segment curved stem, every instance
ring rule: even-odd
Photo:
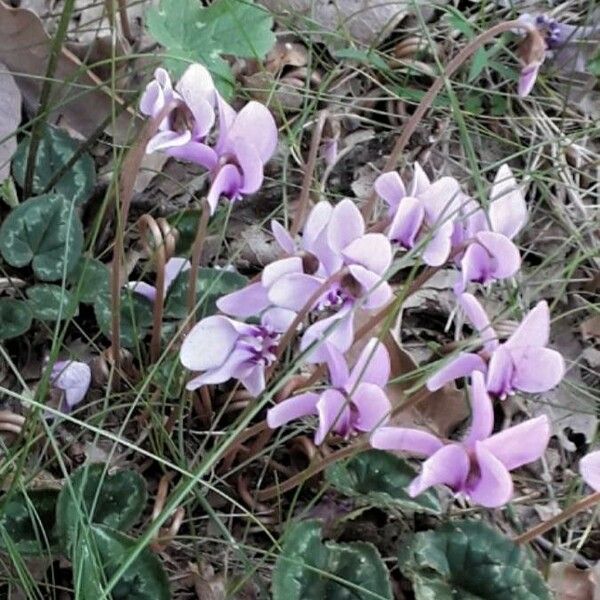
[[[501,33],[517,29],[531,30],[532,25],[516,20],[499,23],[479,35],[466,45],[446,66],[443,71],[435,80],[421,100],[415,111],[408,120],[395,144],[383,170],[384,173],[395,169],[400,155],[427,111],[449,77],[471,56],[481,47]],[[370,219],[378,194],[373,190],[367,200],[362,211],[366,222]]]
[[[570,506],[557,515],[537,525],[525,532],[513,538],[513,541],[518,544],[524,544],[529,542],[542,535],[556,526],[567,520],[576,514],[592,506],[600,501],[600,490],[581,499]]]

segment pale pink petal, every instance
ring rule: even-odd
[[[220,198],[224,195],[230,199],[234,199],[238,194],[242,184],[242,179],[239,170],[233,165],[228,164],[221,167],[212,182],[206,199],[211,209],[211,214],[213,214]]]
[[[258,314],[268,307],[270,302],[268,298],[267,289],[263,286],[261,282],[255,282],[242,289],[223,296],[217,302],[217,306],[220,311],[229,315],[244,319]]]
[[[170,147],[165,151],[168,155],[178,159],[194,163],[210,170],[217,166],[218,160],[218,156],[212,148],[205,144],[193,140],[182,146]]]
[[[163,91],[159,83],[153,80],[147,86],[140,100],[140,111],[147,116],[152,117],[159,113],[165,104],[165,99]]]
[[[290,398],[279,403],[267,411],[267,425],[272,429],[278,428],[294,420],[310,415],[317,415],[316,405],[319,399],[319,395],[312,392],[307,392]]]
[[[291,325],[296,317],[297,313],[291,310],[277,307],[270,307],[261,315],[261,323],[269,327],[277,332],[285,332]]]
[[[216,99],[217,97],[217,102],[219,122],[219,134],[215,148],[216,152],[220,154],[225,151],[225,147],[228,141],[228,134],[237,114],[235,110],[225,101],[221,95],[217,92]]]
[[[191,268],[191,264],[189,260],[181,257],[173,257],[168,260],[165,266],[165,281],[164,279],[165,294],[173,282],[179,275],[181,273],[190,269]]]
[[[415,429],[396,427],[380,427],[371,434],[370,443],[373,448],[384,450],[399,452],[406,452],[421,457],[428,457],[432,455],[445,445],[435,436],[427,432]]]
[[[502,234],[511,239],[519,232],[526,223],[528,219],[527,207],[522,193],[514,177],[510,168],[507,164],[503,164],[497,172],[491,192],[491,200],[489,210],[490,223],[494,232]]]
[[[328,344],[323,346],[323,351],[327,357],[325,361],[328,369],[330,382],[332,386],[339,389],[346,388],[349,376],[348,366],[344,357],[343,353],[333,346]]]
[[[382,275],[389,267],[392,261],[392,249],[389,241],[382,233],[368,233],[353,241],[343,249],[342,254],[349,262],[358,264],[375,273]]]
[[[75,361],[57,361],[54,365],[51,374],[51,380],[53,385],[65,392],[65,401],[70,409],[80,403],[86,395],[91,383],[91,369],[86,363]]]
[[[323,282],[320,278],[302,273],[292,273],[281,277],[273,282],[268,292],[269,301],[273,304],[291,310],[298,311],[302,310],[310,299],[318,290],[321,286]]]
[[[600,451],[595,451],[589,453],[580,460],[579,467],[580,472],[585,482],[596,491],[600,491]]]
[[[216,100],[215,87],[211,76],[208,70],[203,66],[197,63],[189,66],[184,73],[176,85],[176,89],[179,93],[192,113],[195,119],[194,134],[202,138],[208,134],[215,121],[214,105]]]
[[[441,221],[447,221],[456,217],[460,209],[462,197],[462,193],[458,182],[455,178],[446,176],[441,178],[434,182],[421,192],[418,197],[422,202],[425,209],[427,220],[431,226]]]
[[[206,370],[205,372],[189,381],[186,385],[186,389],[193,390],[203,385],[220,384],[232,378],[238,378],[240,371],[246,372],[251,355],[247,350],[239,348],[235,348],[226,358],[224,362],[217,367]]]
[[[354,417],[353,427],[358,431],[369,432],[385,424],[388,420],[391,409],[391,404],[383,389],[377,385],[363,382],[359,384],[351,396],[351,400],[357,411]]]
[[[490,271],[494,278],[499,279],[504,279],[512,276],[520,269],[521,261],[519,250],[509,238],[502,234],[488,231],[478,233],[476,237],[479,243],[486,249],[492,260],[492,268]]]
[[[377,177],[374,183],[374,188],[378,195],[387,203],[391,213],[394,213],[400,204],[402,199],[406,196],[406,192],[405,187],[399,174],[392,171],[384,173]]]
[[[511,498],[513,494],[513,484],[510,474],[505,466],[484,446],[482,442],[475,442],[475,452],[479,472],[477,477],[472,481],[468,481],[465,490],[472,502],[488,508],[493,508],[501,506],[507,503]]]
[[[295,250],[295,244],[293,239],[286,229],[278,222],[275,220],[271,220],[271,231],[276,241],[280,247],[285,253],[289,254],[293,254]]]
[[[461,276],[460,274],[460,285],[455,286],[455,292],[458,293],[465,290],[469,282],[487,283],[494,268],[492,259],[484,247],[478,243],[473,242],[468,245],[460,261]]]
[[[247,103],[235,117],[227,133],[227,140],[224,150],[228,151],[234,150],[237,142],[233,142],[238,138],[242,138],[253,144],[263,164],[267,162],[274,153],[277,143],[277,127],[272,114],[262,103],[252,101]]]
[[[359,265],[351,265],[347,268],[354,279],[360,283],[363,289],[362,297],[363,301],[362,306],[367,310],[374,310],[388,303],[393,296],[393,292],[389,284],[379,275],[370,271]]]
[[[263,173],[263,164],[259,155],[253,143],[245,138],[238,138],[233,140],[237,162],[242,172],[242,185],[240,188],[240,193],[245,194],[252,194],[259,190],[262,184],[264,176]]]
[[[187,144],[191,139],[191,133],[187,130],[181,132],[165,130],[166,131],[160,131],[153,136],[149,141],[146,148],[146,153],[152,153],[158,151],[162,151]]]
[[[465,314],[472,325],[476,328],[480,335],[485,349],[489,351],[493,350],[498,344],[496,333],[493,328],[486,312],[478,300],[471,293],[464,293],[459,296],[458,301]]]
[[[486,390],[484,375],[478,371],[474,371],[471,376],[472,380],[471,387],[471,425],[468,433],[463,442],[466,447],[472,447],[476,441],[484,440],[490,436],[493,430],[494,422],[494,413],[492,401]]]
[[[265,288],[269,288],[283,276],[296,273],[301,274],[303,273],[302,259],[297,256],[290,257],[277,260],[269,264],[263,269],[263,273],[261,277],[262,284]]]
[[[156,287],[144,282],[128,282],[124,286],[134,292],[143,296],[152,302],[154,302],[156,298]]]
[[[505,344],[507,349],[529,346],[541,348],[547,345],[549,340],[550,324],[550,317],[548,305],[546,301],[540,301],[524,318],[518,327],[510,337]]]
[[[524,66],[520,72],[518,84],[518,95],[521,97],[527,97],[533,88],[538,75],[541,63],[537,62]]]
[[[565,373],[565,363],[561,354],[554,350],[547,348],[526,347],[510,349],[510,354],[514,367],[512,379],[513,388],[529,393],[540,393],[550,390],[560,383]]]
[[[447,221],[442,223],[435,225],[435,230],[432,234],[431,238],[427,243],[422,253],[422,258],[424,262],[430,266],[436,267],[444,264],[449,257],[452,245],[452,236],[454,227],[452,221]]]
[[[325,439],[330,432],[334,431],[340,435],[345,436],[351,433],[351,424],[350,423],[351,413],[348,400],[338,391],[333,389],[328,389],[322,393],[316,405],[319,417],[319,423],[318,428],[315,434],[315,444],[320,445]]]
[[[510,471],[524,465],[535,461],[542,457],[548,445],[551,435],[551,426],[547,415],[542,416],[528,420],[495,434],[479,443],[489,451]]]
[[[349,199],[344,199],[333,208],[330,221],[328,227],[328,242],[330,247],[337,252],[340,252],[354,240],[364,235],[365,230],[365,226],[363,218],[359,210],[353,202]]]
[[[503,344],[496,348],[492,354],[488,366],[486,385],[488,391],[501,399],[505,399],[508,394],[512,393],[513,389],[513,372],[514,370],[513,361],[509,352]]]
[[[255,364],[252,368],[237,377],[239,380],[249,393],[256,398],[263,392],[266,386],[265,371],[265,366],[262,364]]]
[[[389,354],[384,344],[375,338],[371,338],[362,351],[356,363],[353,367],[345,387],[347,392],[351,392],[358,382],[371,383],[383,388],[388,382],[390,375],[391,368]]]
[[[443,447],[428,458],[423,464],[421,470],[421,474],[412,481],[407,491],[411,497],[416,497],[432,486],[442,484],[448,486],[454,491],[459,491],[463,490],[469,472],[470,462],[467,454],[463,447],[457,444],[451,444]]]
[[[388,232],[388,238],[394,242],[399,243],[403,248],[410,249],[415,245],[415,241],[421,229],[424,220],[425,212],[423,207],[419,199],[412,197],[405,197],[400,204],[394,216]]]
[[[203,371],[216,368],[223,364],[232,351],[239,336],[237,329],[228,318],[218,315],[205,318],[195,325],[184,339],[180,352],[180,358],[182,365],[193,371]]]
[[[413,196],[418,196],[422,194],[431,184],[429,178],[424,171],[421,166],[419,162],[415,162],[414,167],[414,171],[410,186],[408,191],[408,195]]]
[[[431,377],[427,381],[427,388],[431,391],[436,391],[448,383],[465,376],[469,375],[474,371],[486,372],[486,365],[482,358],[476,354],[461,352],[447,363]]]
[[[312,246],[316,241],[324,232],[331,219],[333,208],[329,202],[325,201],[320,201],[310,211],[303,229],[303,245],[306,250],[312,251]]]
[[[306,350],[316,342],[318,343],[308,356],[307,361],[313,363],[326,362],[328,356],[325,347],[327,345],[332,345],[341,352],[346,352],[352,344],[354,336],[353,315],[351,311],[341,311],[329,317],[318,321],[307,328],[301,340],[301,351]]]

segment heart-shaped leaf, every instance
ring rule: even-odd
[[[84,256],[80,260],[73,271],[69,279],[73,287],[73,292],[81,303],[94,304],[100,295],[105,296],[109,291],[109,271],[106,265],[95,259]]]
[[[120,342],[124,347],[135,348],[146,335],[152,322],[152,305],[148,299],[129,290],[123,290],[121,297],[120,311],[121,315],[120,328]],[[111,297],[105,294],[98,297],[94,305],[94,310],[98,325],[103,333],[110,338],[112,325]]]
[[[10,212],[0,228],[0,251],[5,260],[14,267],[23,267],[31,263],[36,277],[44,281],[53,281],[61,279],[65,273],[69,274],[74,268],[81,254],[83,245],[83,229],[78,216],[74,210],[74,205],[59,195],[50,194],[29,199]]]
[[[326,472],[326,478],[336,489],[345,494],[356,498],[359,502],[384,508],[394,507],[403,510],[440,514],[441,508],[437,495],[432,489],[412,499],[405,490],[417,474],[415,470],[404,460],[388,452],[377,450],[370,450],[361,453],[351,459],[331,465]]]
[[[446,524],[434,531],[417,533],[407,542],[403,542],[399,552],[399,565],[402,572],[413,581],[415,600],[454,600],[458,598],[462,600],[548,600],[550,596],[545,583],[526,550],[518,546],[481,521],[467,520]]]
[[[217,311],[216,302],[221,296],[237,290],[247,285],[247,278],[237,273],[214,268],[202,268],[198,270],[196,289],[196,296],[199,307],[197,314],[198,319],[215,314]],[[187,300],[187,294],[189,278],[189,273],[185,271],[179,274],[173,283],[167,296],[164,314],[168,317],[180,319],[186,317],[188,313]]]
[[[61,491],[57,507],[57,526],[64,544],[67,548],[78,538],[82,528],[89,528],[90,524],[99,524],[119,530],[127,530],[138,520],[146,502],[146,491],[144,479],[133,470],[124,470],[111,475],[107,475],[104,463],[82,466],[72,474]]]
[[[375,547],[368,543],[356,542],[347,544],[321,543],[321,523],[313,520],[293,524],[286,532],[281,555],[277,559],[272,580],[273,600],[304,600],[308,599],[331,600],[392,600],[392,594],[388,571]]]
[[[78,304],[75,298],[71,293],[57,285],[45,284],[39,284],[31,287],[27,290],[28,302],[34,317],[39,320],[46,321],[53,321],[69,319],[78,314]]]
[[[4,506],[0,512],[0,548],[5,550],[13,546],[22,554],[41,556],[49,552],[54,553],[59,549],[59,543],[55,525],[55,512],[58,495],[58,491],[41,489],[14,494]]]
[[[87,535],[73,551],[74,581],[78,583],[76,597],[81,600],[96,600],[102,597],[107,583],[130,556],[136,545],[136,540],[105,526],[93,525]],[[159,560],[149,549],[144,548],[112,589],[109,597],[113,600],[167,600],[171,597],[168,580]]]
[[[0,298],[0,340],[8,339],[20,336],[30,328],[32,320],[32,313],[30,308],[26,302],[19,300],[8,298]]]
[[[78,149],[79,143],[68,135],[65,131],[51,126],[46,126],[43,131],[37,153],[32,187],[34,195],[44,193],[48,185]],[[67,201],[82,204],[91,196],[95,183],[95,173],[93,160],[89,154],[84,152],[56,183],[50,191],[61,194]],[[20,187],[24,185],[25,173],[29,150],[30,138],[26,137],[20,142],[13,160],[13,174]]]

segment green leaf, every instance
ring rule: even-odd
[[[381,56],[373,51],[364,51],[356,48],[348,47],[350,48],[345,48],[334,51],[334,57],[339,60],[340,59],[354,60],[358,62],[371,66],[378,69],[383,72],[389,72],[392,70]]]
[[[209,7],[203,7],[198,0],[161,0],[159,8],[149,10],[146,19],[150,34],[167,49],[166,65],[179,77],[190,63],[199,62],[208,68],[215,77],[215,82],[223,94],[230,95],[233,89],[234,79],[228,64],[222,57],[226,55],[262,59],[275,43],[275,36],[271,30],[273,21],[268,11],[256,5],[250,0],[215,0]]]
[[[152,304],[148,299],[129,290],[122,290],[121,295],[120,311],[121,315],[120,324],[120,343],[129,348],[135,348],[146,335],[152,323]],[[107,294],[99,295],[94,304],[94,310],[99,328],[107,337],[111,337],[112,320],[111,297]]]
[[[23,334],[30,328],[32,320],[32,315],[31,310],[26,302],[19,300],[8,298],[0,298],[0,340],[3,340],[17,337]]]
[[[39,320],[46,321],[53,321],[69,319],[78,314],[78,304],[75,298],[71,293],[57,285],[45,284],[39,284],[31,287],[27,290],[28,302],[34,317]]]
[[[356,498],[359,502],[384,508],[397,508],[401,510],[407,510],[437,514],[441,513],[441,507],[436,493],[431,490],[424,493],[415,498],[411,498],[405,490],[417,474],[415,470],[404,460],[388,452],[377,450],[369,450],[361,453],[356,456],[345,461],[335,463],[326,469],[326,478],[336,489],[345,494]]]
[[[76,597],[80,600],[96,600],[102,596],[107,583],[113,576],[125,561],[129,559],[137,544],[136,540],[113,529],[95,524],[89,530],[88,534],[73,551],[74,579],[78,593]],[[170,599],[169,583],[160,561],[148,548],[143,548],[139,553],[112,590],[109,597],[113,600],[166,600]]]
[[[108,476],[105,464],[94,464],[81,467],[72,474],[60,493],[57,506],[57,527],[64,544],[67,549],[79,538],[82,528],[88,528],[92,524],[98,524],[120,530],[128,530],[139,518],[146,502],[146,489],[144,479],[133,470],[124,470]]]
[[[4,550],[11,545],[15,546],[18,551],[24,554],[37,556],[58,551],[59,543],[55,525],[55,510],[59,491],[39,489],[40,490],[30,490],[25,493],[15,493],[0,511],[0,547]]]
[[[73,209],[73,205],[60,195],[50,194],[27,200],[9,213],[0,228],[0,251],[5,260],[14,267],[23,267],[31,263],[36,277],[44,281],[55,281],[61,279],[65,271],[69,273],[73,270],[81,254],[83,246],[83,231],[81,221]]]
[[[550,596],[545,583],[526,550],[518,546],[481,521],[467,520],[447,524],[434,531],[429,531],[415,534],[411,540],[402,544],[399,554],[399,565],[402,572],[413,581],[416,600],[512,600],[549,600]]]
[[[600,50],[588,61],[587,68],[589,73],[596,76],[600,76]]]
[[[248,283],[247,278],[237,273],[213,268],[200,268],[197,275],[196,296],[199,307],[197,314],[198,319],[217,313],[216,301],[222,296],[242,288]],[[167,296],[164,314],[168,317],[180,319],[188,315],[187,298],[189,275],[188,270],[180,273],[174,281]]]
[[[69,160],[78,149],[79,143],[68,135],[64,130],[50,126],[46,126],[43,131],[36,156],[36,162],[33,181],[33,195],[42,194],[53,178]],[[61,194],[66,200],[81,204],[88,200],[93,191],[96,178],[93,160],[89,154],[84,152],[59,180],[53,187],[52,191]],[[22,188],[24,183],[27,159],[29,151],[30,138],[26,137],[21,141],[14,156],[13,163],[13,173],[16,181]]]
[[[471,82],[477,79],[483,70],[487,66],[488,60],[488,54],[484,48],[479,48],[475,53],[471,60],[471,63],[468,76],[468,81]]]
[[[73,293],[77,295],[78,300],[84,303],[92,304],[97,300],[99,296],[108,294],[109,290],[109,279],[110,275],[107,266],[98,260],[85,256],[80,259],[69,279],[73,286]]]
[[[296,523],[287,529],[281,555],[277,559],[272,580],[273,600],[304,600],[308,599],[331,600],[392,600],[392,595],[388,572],[376,548],[370,544],[361,542],[340,545],[332,542],[321,543],[321,524],[315,520]]]

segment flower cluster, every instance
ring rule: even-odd
[[[238,113],[220,96],[207,69],[198,63],[189,66],[174,88],[167,72],[160,68],[155,71],[155,77],[148,85],[140,101],[140,111],[149,117],[157,118],[164,114],[156,133],[150,140],[146,149],[148,153],[160,151],[174,157],[200,165],[210,172],[211,185],[207,197],[211,212],[215,211],[218,201],[223,196],[234,202],[259,190],[262,184],[264,166],[274,153],[277,142],[277,129],[273,116],[265,106],[255,101],[248,102]],[[212,136],[213,128],[218,121],[218,136]]]

